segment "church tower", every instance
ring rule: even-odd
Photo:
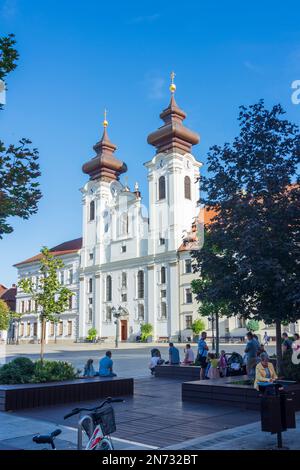
[[[108,123],[105,110],[103,125],[104,129],[102,137],[99,142],[94,145],[96,155],[83,165],[82,169],[90,178],[81,191],[82,195],[83,220],[81,260],[80,289],[80,312],[79,337],[85,337],[89,328],[95,327],[100,335],[102,326],[101,313],[101,294],[103,282],[99,272],[99,266],[110,261],[110,253],[107,247],[111,240],[113,228],[111,213],[115,192],[121,191],[122,187],[118,177],[127,170],[126,164],[114,155],[117,148],[109,139],[107,131]]]
[[[198,134],[189,129],[183,124],[186,114],[177,104],[174,97],[176,86],[174,82],[175,73],[172,73],[170,86],[171,98],[169,105],[160,115],[164,123],[160,128],[149,135],[147,141],[156,148],[156,153],[152,160],[144,164],[148,170],[149,194],[149,213],[150,217],[149,236],[149,254],[154,255],[179,249],[182,242],[184,231],[189,230],[197,214],[197,202],[199,198],[198,182],[200,164],[191,153],[192,146],[198,144],[200,139]]]

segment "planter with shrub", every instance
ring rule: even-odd
[[[70,363],[62,361],[45,361],[41,362],[40,360],[34,362],[28,358],[24,357],[19,357],[0,367],[0,384],[16,384],[39,383],[43,383],[57,381],[72,380],[77,378],[79,373]]]

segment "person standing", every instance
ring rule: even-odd
[[[289,338],[287,333],[285,332],[283,333],[282,334],[282,352],[283,356],[288,350],[289,352],[292,348],[292,342]]]
[[[246,336],[247,338],[247,344],[245,349],[245,353],[247,354],[246,364],[246,368],[249,379],[255,376],[255,370],[257,363],[257,354],[259,349],[259,345],[258,341],[254,338],[252,333],[248,332]]]
[[[264,346],[268,346],[269,341],[269,337],[267,333],[267,331],[265,331],[263,338],[263,342]]]
[[[116,375],[113,371],[113,363],[112,358],[111,360],[112,355],[111,351],[107,351],[105,355],[99,362],[99,376],[104,377],[115,377]]]
[[[179,365],[180,363],[180,359],[179,350],[175,347],[173,343],[169,343],[169,364],[172,365]]]
[[[206,332],[202,332],[201,335],[200,339],[198,343],[198,358],[200,365],[201,369],[200,370],[200,380],[206,379],[205,378],[205,372],[207,364],[207,357],[209,349],[206,342],[207,334]]]
[[[227,363],[226,354],[225,350],[221,350],[220,355],[219,362],[218,364],[221,377],[226,377],[227,373]]]

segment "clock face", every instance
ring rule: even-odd
[[[120,182],[116,181],[113,181],[110,185],[110,190],[112,194],[114,197],[122,190],[122,186]]]

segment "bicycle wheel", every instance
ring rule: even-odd
[[[112,443],[109,438],[105,438],[101,440],[101,441],[98,445],[95,450],[103,451],[114,450],[114,448]]]

